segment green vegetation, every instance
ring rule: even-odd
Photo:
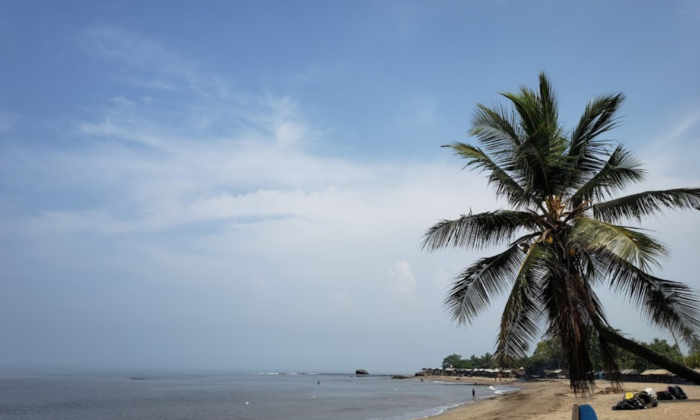
[[[567,358],[560,343],[556,337],[550,337],[538,342],[533,353],[529,356],[514,361],[514,366],[523,367],[528,375],[542,375],[544,370],[554,370],[559,369],[568,370]],[[453,354],[445,357],[442,363],[443,368],[451,367],[459,369],[494,368],[500,367],[492,354],[487,353],[480,357],[473,355],[468,359],[463,359],[461,355]],[[615,358],[620,369],[634,369],[639,370],[656,369],[661,367],[650,363],[646,360],[622,349],[616,349]],[[678,363],[682,363],[680,352],[676,346],[670,344],[664,339],[654,338],[651,343],[638,342],[638,344]],[[696,345],[690,346],[689,355],[684,359],[689,368],[700,368],[700,346]],[[603,370],[603,363],[598,352],[592,351],[592,358],[593,371]]]
[[[497,367],[492,354],[487,353],[480,357],[473,355],[468,359],[462,359],[461,355],[453,354],[448,356],[443,360],[442,365],[443,368],[447,368],[451,366],[457,369],[465,369],[488,368],[493,368]]]
[[[619,371],[616,347],[700,385],[700,374],[620,334],[609,323],[594,288],[605,285],[629,300],[652,325],[669,330],[677,336],[688,337],[700,330],[699,301],[694,291],[684,284],[655,277],[651,271],[667,253],[664,246],[644,230],[627,225],[667,210],[689,210],[700,207],[700,188],[683,188],[644,192],[618,197],[629,185],[643,181],[646,173],[638,159],[625,147],[609,139],[608,132],[616,127],[624,94],[602,95],[589,101],[577,125],[567,131],[559,122],[557,96],[546,74],[540,74],[538,89],[522,87],[517,92],[502,94],[511,105],[477,106],[470,133],[476,140],[476,145],[457,142],[446,146],[467,162],[467,167],[484,172],[497,197],[507,203],[509,209],[466,214],[455,220],[442,220],[426,232],[422,247],[431,251],[454,247],[477,250],[500,245],[506,247],[505,251],[490,257],[481,258],[458,274],[445,302],[454,320],[461,324],[472,323],[496,296],[506,294],[507,300],[502,316],[495,355],[501,365],[513,364],[527,355],[531,344],[540,337],[541,329],[560,343],[562,356],[567,364],[574,393],[584,393],[592,391],[595,357],[609,373]]]

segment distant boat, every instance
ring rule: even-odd
[[[368,375],[368,372],[367,371],[363,369],[356,370],[356,375]]]

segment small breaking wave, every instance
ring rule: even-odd
[[[499,395],[503,395],[519,391],[519,388],[512,387],[508,387],[496,388],[490,385],[489,389],[493,391],[494,394]]]
[[[427,408],[426,409],[414,412],[404,413],[404,414],[386,418],[375,418],[369,420],[417,420],[429,418],[440,415],[449,410],[451,410],[465,404],[467,404],[470,402],[464,402],[460,403]]]

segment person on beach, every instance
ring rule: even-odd
[[[472,398],[475,399],[475,390],[473,387],[472,392]]]
[[[318,385],[320,385],[320,380],[318,380]]]

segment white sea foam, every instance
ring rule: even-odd
[[[444,385],[455,385],[459,386],[468,385],[472,385],[468,383],[451,382],[445,381],[435,380],[433,381],[429,381],[432,383]]]
[[[447,411],[468,403],[470,402],[465,402],[461,403],[453,404],[426,408],[426,409],[414,412],[404,413],[404,414],[386,418],[375,418],[369,420],[417,420],[429,418],[440,415]]]
[[[505,387],[497,389],[492,387],[490,387],[494,392],[494,394],[501,395],[503,395],[518,391],[519,389],[517,388]]]

